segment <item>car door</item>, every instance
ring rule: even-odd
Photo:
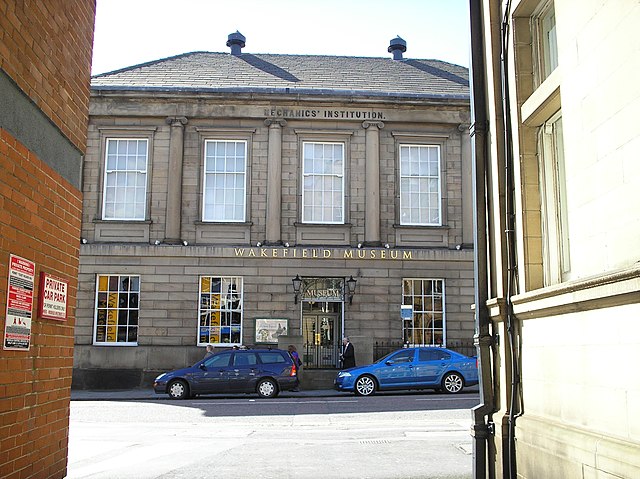
[[[443,374],[448,369],[451,358],[449,353],[438,348],[418,348],[418,357],[415,365],[416,381],[417,385],[439,385]]]
[[[382,389],[389,388],[395,388],[410,387],[415,380],[414,363],[413,365],[415,350],[412,348],[401,350],[389,356],[380,366],[376,371],[376,375],[378,379],[379,384]]]
[[[236,351],[233,356],[232,361],[232,366],[228,372],[228,392],[252,392],[255,387],[255,381],[258,371],[258,363],[256,353],[251,351]]]
[[[230,367],[231,353],[223,352],[212,356],[204,360],[200,365],[197,371],[194,372],[192,378],[192,392],[197,393],[209,393],[226,392]]]

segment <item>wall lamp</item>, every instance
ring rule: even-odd
[[[297,273],[296,277],[292,279],[293,286],[294,292],[294,304],[297,304],[300,292],[302,281],[302,280]]]
[[[189,241],[183,240],[182,242],[183,246],[188,246],[189,243],[187,242]]]
[[[349,301],[349,304],[352,304],[353,296],[355,295],[355,291],[357,280],[353,278],[352,274],[348,280],[346,280],[347,292],[346,290]]]
[[[161,244],[161,241],[159,240],[155,240],[154,242],[154,246],[155,244],[156,246]]]
[[[85,238],[81,238],[81,244],[87,244],[88,242],[89,241]]]

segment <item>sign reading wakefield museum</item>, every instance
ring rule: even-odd
[[[350,248],[342,249],[312,248],[253,247],[247,248],[237,247],[233,249],[236,257],[288,258],[303,259],[371,259],[394,260],[409,260],[413,259],[413,252],[405,250],[371,249],[358,249]]]

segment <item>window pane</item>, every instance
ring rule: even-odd
[[[344,223],[343,207],[344,197],[343,187],[344,177],[344,143],[312,143],[303,143],[303,196],[302,221],[320,223]]]
[[[95,335],[95,343],[109,344],[114,343],[131,343],[137,341],[137,331],[139,307],[139,277],[124,275],[98,275],[96,286],[96,308],[94,321]]]
[[[242,312],[243,308],[242,301],[242,277],[223,277],[201,276],[200,281],[200,288],[198,340],[198,345],[209,344],[241,344]]]
[[[132,220],[140,220],[145,219],[146,192],[147,139],[107,139],[103,200],[103,219]],[[141,191],[136,191],[133,187],[138,187]]]
[[[400,145],[400,223],[408,225],[441,225],[440,197],[440,161],[439,146],[429,145]]]
[[[411,321],[403,321],[403,341],[409,341],[415,345],[444,345],[443,341],[445,326],[442,296],[443,280],[421,279],[403,280],[403,291],[402,304],[413,306],[413,315]]]
[[[239,222],[245,220],[245,209],[246,193],[245,189],[246,163],[246,141],[216,141],[206,140],[205,145],[205,180],[203,196],[203,221],[222,221]]]

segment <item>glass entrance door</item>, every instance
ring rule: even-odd
[[[339,364],[339,351],[342,327],[341,320],[341,303],[321,302],[323,303],[311,303],[303,304],[302,331],[304,344],[303,359],[305,368],[336,368]]]

